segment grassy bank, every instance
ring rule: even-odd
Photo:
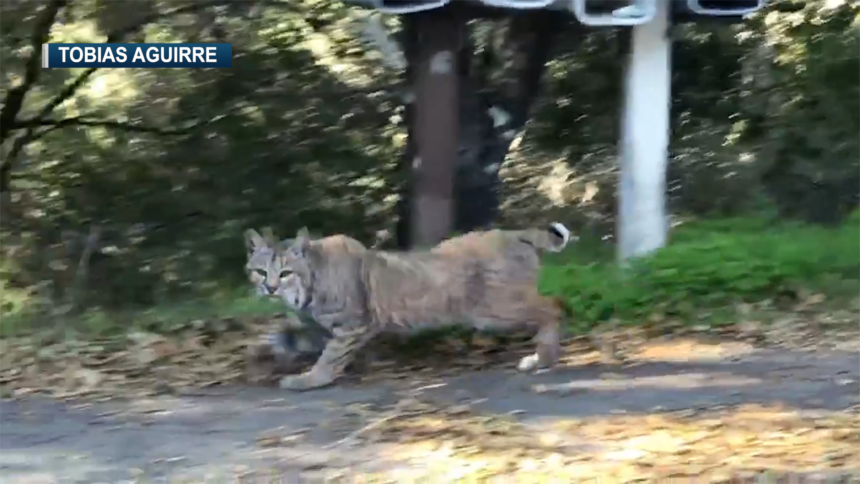
[[[540,289],[545,293],[562,297],[573,309],[572,329],[582,332],[611,319],[635,326],[647,320],[671,319],[681,324],[717,324],[732,322],[739,304],[766,302],[776,307],[787,306],[810,297],[840,305],[860,295],[860,216],[853,216],[840,228],[832,229],[785,223],[775,224],[764,219],[747,218],[687,223],[673,230],[669,246],[654,255],[635,262],[624,271],[613,262],[611,245],[596,241],[582,241],[563,253],[547,258]],[[215,330],[243,319],[265,317],[284,310],[278,303],[257,298],[245,287],[209,298],[162,306],[143,311],[111,312],[91,310],[73,318],[42,311],[37,315],[28,310],[24,299],[15,300],[15,311],[6,312],[0,322],[0,333],[8,335],[64,325],[80,335],[104,336],[136,329],[159,333],[168,333],[215,323]]]
[[[860,217],[854,216],[839,228],[831,229],[795,224],[775,224],[763,219],[734,219],[684,224],[674,229],[669,246],[651,256],[633,262],[626,270],[607,260],[593,262],[595,251],[586,244],[583,255],[574,254],[567,261],[559,260],[546,266],[541,282],[542,292],[562,297],[570,305],[579,329],[585,329],[612,319],[635,325],[646,319],[674,319],[682,323],[718,323],[731,322],[738,306],[747,303],[765,303],[775,307],[788,307],[805,299],[843,304],[860,295]]]

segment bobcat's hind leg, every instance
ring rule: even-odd
[[[560,333],[558,324],[546,324],[541,326],[534,340],[537,346],[535,353],[522,358],[518,365],[518,370],[523,371],[529,371],[550,368],[558,362],[560,350]]]
[[[346,367],[355,357],[357,351],[361,348],[372,338],[373,334],[369,327],[364,326],[355,328],[338,328],[333,331],[333,338],[329,340],[319,358],[311,369],[301,374],[286,376],[280,380],[279,388],[299,391],[317,388],[329,385],[342,375]]]
[[[538,332],[533,340],[537,347],[535,353],[522,358],[517,366],[518,370],[526,372],[541,369],[551,368],[558,362],[560,355],[561,321],[561,311],[557,304],[551,298],[541,298],[539,303],[535,308],[533,319],[539,326]]]

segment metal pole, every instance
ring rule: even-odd
[[[658,9],[652,21],[632,28],[631,45],[625,81],[625,93],[620,152],[620,169],[618,229],[618,259],[622,260],[647,254],[666,245],[668,219],[666,211],[666,176],[670,123],[671,79],[670,49],[671,41],[668,35],[668,2],[657,2]]]

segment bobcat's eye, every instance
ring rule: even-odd
[[[256,274],[264,278],[267,277],[267,273],[265,270],[261,269],[255,269]]]
[[[293,274],[293,271],[289,270],[282,270],[279,275],[280,279],[284,279],[288,277],[292,274]]]

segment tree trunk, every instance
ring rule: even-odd
[[[459,73],[459,131],[453,186],[453,229],[460,233],[490,227],[496,219],[499,211],[500,169],[512,142],[521,131],[528,119],[529,111],[537,96],[545,66],[551,55],[554,37],[564,22],[559,16],[547,11],[517,12],[509,21],[505,42],[501,52],[489,52],[481,65],[474,65],[475,51],[467,33],[463,33],[457,57],[457,69]],[[398,206],[399,221],[397,231],[398,246],[404,249],[419,242],[411,234],[416,191],[407,188],[402,194]],[[408,86],[417,86],[416,71],[420,47],[413,16],[405,16],[401,44],[410,67],[406,69]],[[404,170],[414,171],[416,148],[415,139],[421,139],[415,128],[418,122],[415,104],[407,102],[405,116],[409,138],[403,161]],[[411,186],[415,183],[414,177],[406,183]],[[491,66],[497,60],[502,66]],[[422,164],[427,162],[419,155]]]
[[[414,148],[415,155],[411,161],[411,192],[410,211],[411,219],[410,234],[411,244],[424,247],[434,245],[447,237],[452,228],[454,167],[456,163],[459,132],[459,87],[460,73],[456,62],[461,42],[466,34],[466,19],[456,8],[445,8],[415,14],[411,26],[418,38],[414,50],[414,110],[410,120],[413,126]]]

